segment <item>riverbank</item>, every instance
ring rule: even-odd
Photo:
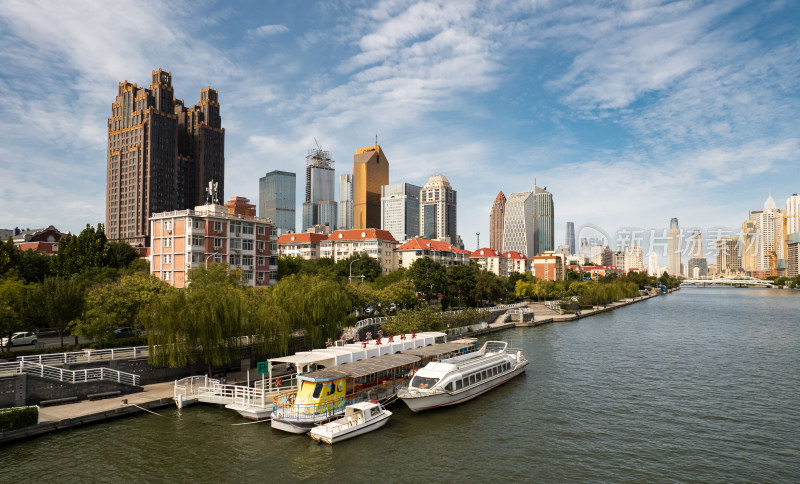
[[[0,445],[27,439],[58,431],[146,412],[155,413],[156,409],[173,406],[174,382],[165,382],[143,386],[143,392],[99,400],[86,400],[68,404],[40,408],[39,416],[40,424],[11,431],[0,431]],[[652,298],[654,294],[615,302],[606,306],[580,310],[579,314],[562,314],[546,306],[544,302],[530,302],[527,307],[534,315],[531,321],[522,323],[512,322],[493,322],[483,329],[463,334],[463,336],[478,336],[516,327],[530,327],[581,319]],[[226,377],[230,383],[246,382],[246,375],[238,373],[229,373]]]

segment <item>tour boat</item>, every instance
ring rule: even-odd
[[[309,433],[311,438],[320,442],[332,444],[349,439],[380,428],[387,422],[392,413],[381,406],[379,402],[375,400],[353,404],[346,407],[344,417],[315,427]]]
[[[407,385],[398,391],[398,397],[404,401],[412,411],[418,412],[438,407],[462,403],[490,390],[524,372],[528,361],[520,351],[508,348],[507,342],[487,341],[479,351],[431,362],[416,372]]]
[[[373,340],[365,341],[359,344],[366,351],[375,353],[374,357],[340,364],[297,375],[298,388],[281,393],[273,398],[273,408],[270,416],[272,428],[293,433],[307,433],[317,425],[342,417],[348,405],[371,400],[385,402],[395,397],[398,390],[406,384],[412,372],[430,361],[475,352],[477,348],[475,339],[463,339],[445,343],[435,343],[431,337],[429,345],[408,345],[406,350],[399,343],[413,343],[419,340],[419,334],[410,337],[390,343]]]

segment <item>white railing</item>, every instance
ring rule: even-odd
[[[33,362],[20,361],[18,362],[0,364],[0,374],[27,374],[64,382],[74,383],[100,380],[117,382],[132,385],[139,385],[140,376],[103,367],[80,370],[70,370],[52,366],[38,364]]]
[[[95,350],[91,349],[73,352],[44,354],[36,355],[27,355],[17,357],[18,361],[42,364],[45,365],[58,365],[72,363],[87,363],[120,359],[125,359],[144,358],[149,356],[149,346],[134,347],[116,348]]]

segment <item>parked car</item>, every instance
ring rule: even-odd
[[[365,309],[365,313],[367,314],[371,314],[375,312],[375,308],[371,305]]]
[[[11,339],[10,346],[34,345],[37,343],[38,339],[36,334],[31,332],[17,332],[12,334]],[[8,337],[5,337],[0,340],[0,345],[4,347],[8,345]]]
[[[116,338],[128,338],[133,337],[137,335],[133,328],[129,327],[122,327],[114,330],[114,334]]]

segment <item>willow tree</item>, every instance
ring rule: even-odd
[[[339,282],[319,276],[297,275],[292,275],[280,281],[275,287],[271,289],[274,303],[285,312],[287,322],[294,331],[301,330],[305,333],[306,342],[314,346],[320,345],[328,338],[337,338],[341,332],[345,320],[352,306],[348,294]]]
[[[60,345],[64,345],[64,333],[68,326],[82,314],[85,301],[85,295],[83,285],[74,277],[69,278],[61,277],[46,277],[42,283],[35,285],[28,295],[29,299],[27,305],[32,316],[40,321],[41,325],[56,329],[60,338]]]
[[[186,290],[167,292],[154,301],[147,310],[140,312],[147,329],[151,363],[176,367],[182,367],[200,361],[206,363],[210,374],[214,365],[223,365],[241,356],[245,340],[242,336],[249,336],[244,305],[244,289],[238,285],[236,277],[228,274],[224,264],[216,264],[207,271],[203,269],[189,271],[191,283]]]
[[[245,297],[245,325],[247,333],[251,336],[251,343],[254,350],[259,353],[284,354],[288,351],[289,340],[292,330],[287,313],[276,301],[273,292],[267,289],[257,289],[246,292]]]

